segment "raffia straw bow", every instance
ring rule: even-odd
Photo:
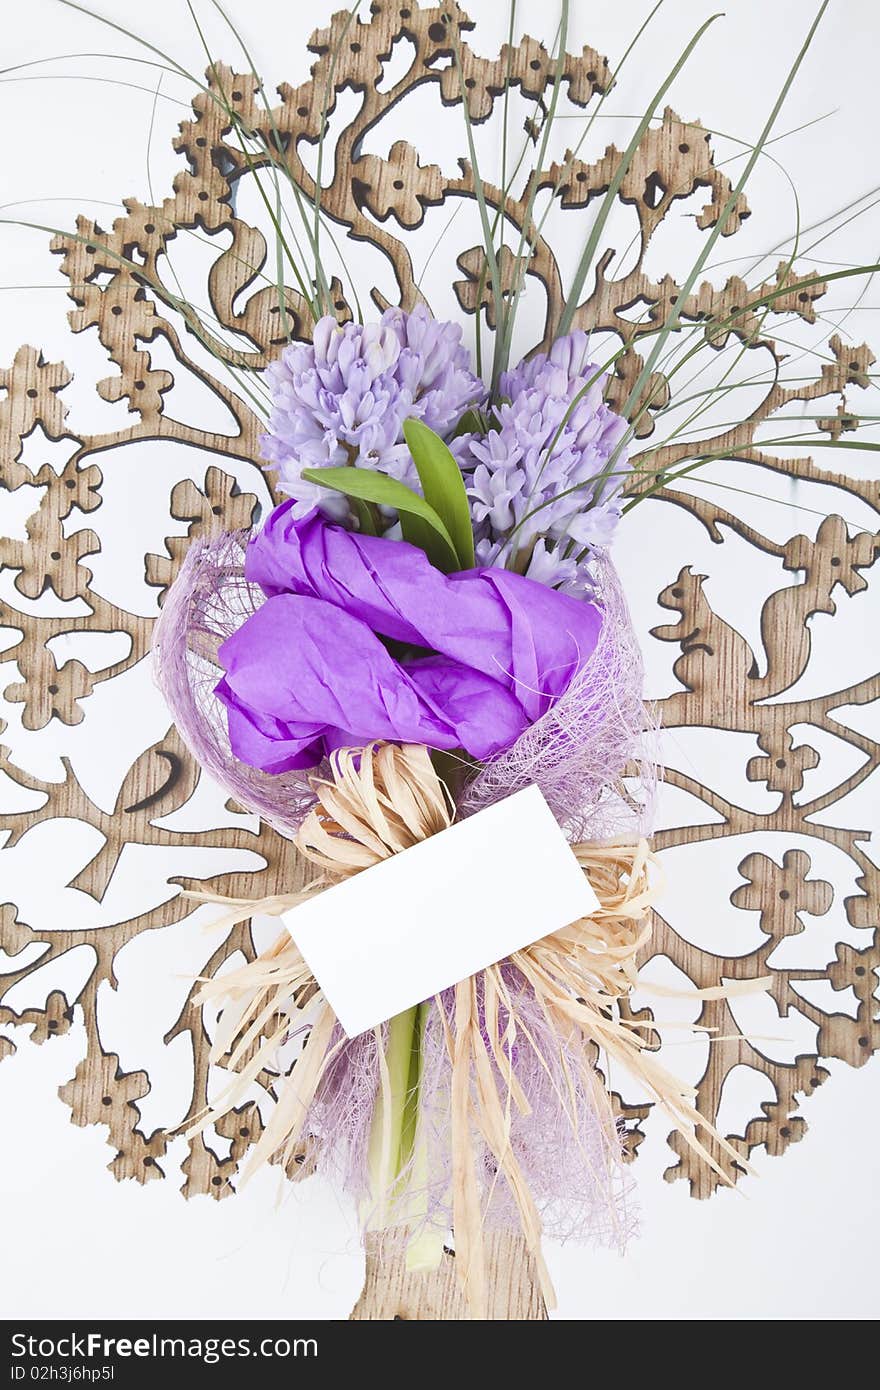
[[[730,1180],[697,1134],[700,1130],[739,1165],[744,1160],[694,1108],[694,1091],[665,1070],[651,1054],[654,1028],[620,1016],[620,1007],[637,983],[637,955],[650,936],[649,910],[654,894],[647,871],[654,860],[645,839],[634,843],[578,844],[571,847],[600,902],[596,913],[540,940],[508,959],[529,984],[545,1018],[568,1053],[573,1032],[582,1040],[580,1085],[594,1098],[597,1114],[613,1136],[616,1125],[609,1093],[594,1065],[596,1047],[640,1080],[686,1140],[726,1183]],[[479,1134],[513,1195],[526,1244],[534,1256],[545,1299],[553,1305],[553,1289],[539,1248],[542,1222],[511,1145],[511,1108],[528,1115],[530,1104],[517,1079],[511,1045],[517,1026],[516,1005],[499,964],[456,985],[452,1019],[438,1006],[449,1057],[453,1219],[457,1270],[474,1316],[486,1316],[486,1267],[474,1131]],[[301,893],[249,902],[193,893],[200,901],[224,902],[229,908],[224,925],[260,913],[279,915],[332,882],[359,872],[451,826],[453,803],[424,746],[377,743],[359,751],[343,750],[331,758],[331,777],[312,780],[317,804],[304,821],[295,840],[297,850],[322,871]],[[189,1133],[197,1132],[238,1104],[274,1056],[306,999],[316,1011],[307,1046],[279,1091],[277,1102],[241,1179],[275,1155],[289,1165],[302,1138],[309,1107],[345,1039],[334,1038],[335,1017],[293,941],[285,932],[269,951],[241,969],[204,982],[196,1002],[222,998],[224,1005],[211,1053],[211,1063],[223,1062],[236,1076]],[[388,1110],[388,1070],[380,1066],[382,1097]],[[721,988],[689,994],[694,998],[726,991]],[[381,1030],[377,1030],[379,1057],[383,1058]]]

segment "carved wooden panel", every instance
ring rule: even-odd
[[[485,184],[485,198],[517,229],[527,218],[525,193],[558,64],[535,39],[483,58],[471,46],[472,23],[456,3],[432,7],[375,0],[369,25],[340,13],[312,36],[312,73],[270,102],[254,75],[214,65],[175,141],[182,168],[161,205],[125,200],[125,213],[105,228],[85,217],[51,245],[70,287],[72,332],[96,335],[110,364],[96,394],[128,411],[126,423],[107,432],[75,434],[65,417],[71,370],[27,344],[0,374],[3,487],[31,499],[22,537],[0,541],[0,567],[13,577],[5,694],[7,717],[28,732],[108,717],[98,694],[146,661],[155,611],[192,538],[249,525],[268,496],[259,458],[260,421],[241,385],[240,368],[260,368],[312,324],[307,302],[296,285],[286,287],[284,323],[265,229],[236,209],[255,205],[254,180],[281,164],[308,199],[314,194],[313,157],[325,106],[333,139],[320,203],[337,236],[374,246],[393,273],[396,299],[410,309],[421,297],[408,236],[431,212],[474,200],[475,172],[466,158],[452,178],[403,139],[389,137],[387,157],[363,151],[365,141],[422,86],[460,122],[462,93],[474,124],[493,116],[506,81],[529,107],[525,172],[512,191]],[[736,1066],[754,1067],[770,1081],[774,1095],[731,1142],[745,1154],[762,1145],[777,1155],[805,1131],[801,1101],[828,1077],[822,1058],[860,1066],[880,1044],[876,1005],[878,870],[866,852],[867,826],[840,827],[831,811],[875,771],[880,748],[845,712],[880,697],[880,681],[866,652],[864,673],[843,688],[797,693],[810,666],[814,616],[833,620],[840,596],[862,594],[880,550],[878,482],[766,445],[767,425],[818,400],[817,443],[854,429],[852,392],[869,387],[873,353],[834,334],[820,353],[790,372],[789,342],[798,325],[813,325],[826,286],[784,264],[758,287],[735,276],[698,285],[683,306],[685,324],[705,324],[703,352],[713,360],[732,347],[757,376],[743,417],[662,442],[672,388],[658,371],[644,389],[632,488],[647,457],[668,479],[642,506],[660,529],[673,508],[684,509],[720,547],[750,547],[777,562],[778,580],[761,598],[760,623],[748,638],[712,607],[709,587],[687,552],[671,560],[659,602],[670,614],[652,636],[673,648],[676,691],[659,703],[665,728],[729,731],[752,736],[741,770],[773,796],[771,810],[746,809],[697,773],[668,769],[667,782],[698,806],[688,822],[657,834],[661,851],[760,834],[716,892],[741,912],[748,947],[732,950],[658,915],[653,948],[699,986],[769,974],[779,1019],[795,1010],[816,1027],[816,1047],[788,1061],[775,1058],[722,1000],[704,1003],[698,1022],[717,1031],[698,1090],[702,1112],[715,1119],[726,1079]],[[124,1069],[102,1029],[100,995],[115,985],[114,960],[144,933],[161,933],[168,973],[180,973],[176,944],[193,908],[174,888],[206,883],[222,894],[259,898],[289,885],[294,869],[288,842],[199,787],[199,772],[171,726],[121,775],[112,805],[93,794],[68,757],[51,780],[2,753],[9,810],[0,862],[47,823],[78,822],[88,846],[68,885],[79,895],[73,921],[30,919],[18,903],[4,905],[0,924],[0,1060],[23,1039],[42,1045],[84,1020],[86,1053],[61,1095],[76,1125],[105,1125],[116,1179],[165,1180],[166,1131],[180,1127],[206,1103],[208,1039],[190,990],[164,1040],[188,1039],[192,1081],[188,1107],[164,1111],[161,1126],[147,1133],[137,1105],[151,1088],[147,1068]],[[702,126],[668,109],[644,137],[619,191],[620,206],[634,222],[637,254],[623,274],[615,248],[606,245],[574,322],[626,345],[611,384],[610,401],[622,404],[643,367],[640,339],[660,322],[681,288],[670,273],[656,280],[645,266],[650,241],[674,204],[690,199],[699,229],[714,227],[732,190]],[[133,612],[92,578],[102,548],[100,512],[107,478],[148,457],[144,444],[180,446],[181,464],[167,498],[173,533],[142,556],[143,601]],[[808,530],[831,487],[842,509],[854,498],[871,525],[825,514],[815,534],[765,534],[749,516],[743,490],[714,491],[674,481],[677,470],[705,457],[735,460],[759,479],[776,475],[819,490],[802,515]],[[230,1198],[239,1161],[261,1131],[256,1103],[223,1125],[216,1140],[193,1138],[184,1165],[184,1194]],[[607,190],[621,153],[612,145],[597,157],[553,159],[536,176],[568,235],[583,240],[584,210]],[[152,900],[120,920],[107,920],[102,904],[124,854],[180,850],[171,876],[163,858]],[[565,303],[564,279],[548,233],[526,227],[528,283],[543,297],[545,342]],[[562,61],[562,100],[586,110],[613,84],[608,60],[588,47]],[[206,328],[183,309],[174,274],[176,247],[195,236],[208,256]],[[462,311],[494,324],[495,309],[479,246],[459,245],[455,291]],[[840,943],[806,967],[773,959],[778,946],[805,929],[805,917],[840,922]],[[223,432],[175,416],[174,379],[198,382],[229,414]],[[191,974],[214,974],[236,953],[255,954],[251,930],[245,926],[187,956]],[[855,767],[818,793],[804,791],[829,737],[854,751]],[[856,886],[843,900],[813,867],[811,846],[830,846],[850,864]],[[75,992],[56,988],[46,968],[85,946],[91,962]],[[714,1189],[713,1176],[673,1141],[678,1157],[668,1176],[686,1178],[698,1197]],[[619,1101],[634,1155],[648,1111],[637,1095]],[[358,312],[341,274],[331,286],[340,319]],[[343,92],[359,96],[356,114],[337,129],[333,117]],[[192,857],[206,848],[226,855],[207,878]],[[741,197],[721,232],[732,237],[751,211]],[[98,633],[120,637],[105,665],[91,639]],[[197,482],[192,479],[192,446],[210,456]],[[773,287],[783,291],[767,309],[747,305]],[[518,261],[510,250],[500,260],[509,286]],[[824,981],[832,994],[820,1004],[807,987]],[[136,472],[127,482],[135,491],[149,481]],[[195,805],[195,824],[178,822]]]

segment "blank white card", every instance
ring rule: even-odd
[[[286,913],[282,919],[349,1037],[353,1037],[596,910],[599,902],[538,787],[532,785],[438,834],[330,888]]]

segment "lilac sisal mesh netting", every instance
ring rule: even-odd
[[[468,815],[533,783],[538,785],[571,843],[588,840],[603,841],[627,834],[646,834],[652,824],[657,780],[654,743],[655,727],[643,699],[643,670],[641,653],[617,572],[608,558],[597,554],[592,561],[595,601],[604,613],[599,641],[587,665],[555,704],[506,751],[484,766],[464,792],[459,811]]]
[[[458,814],[469,815],[533,782],[538,784],[571,842],[645,833],[650,826],[656,777],[651,751],[652,723],[643,703],[641,654],[616,572],[608,558],[594,559],[596,601],[605,613],[600,640],[585,670],[556,704],[507,751],[479,771],[460,796]],[[530,1102],[530,1115],[513,1114],[511,1144],[549,1235],[582,1237],[622,1246],[633,1226],[620,1136],[597,1105],[579,1034],[563,1040],[547,1020],[519,972],[506,965],[506,986],[516,997],[519,1023],[514,1060],[516,1075]],[[305,773],[267,774],[238,761],[230,750],[225,711],[213,692],[219,676],[216,649],[263,601],[262,591],[244,581],[244,533],[195,542],[166,598],[154,640],[156,676],[182,737],[198,762],[244,807],[289,836],[315,802]],[[321,1171],[336,1178],[362,1206],[369,1201],[367,1157],[371,1118],[380,1083],[376,1037],[370,1033],[343,1043],[324,1079],[308,1115],[307,1126]],[[442,1021],[435,1010],[426,1029],[420,1102],[429,1148],[428,1216],[449,1220],[449,1063]],[[484,1216],[489,1225],[517,1226],[514,1198],[485,1148],[480,1175]],[[440,997],[449,1021],[453,1017],[454,991]],[[301,1035],[289,1044],[298,1050]]]
[[[247,533],[226,533],[217,538],[197,541],[190,547],[179,574],[167,592],[153,640],[155,678],[173,714],[178,731],[199,765],[212,775],[244,809],[255,813],[283,834],[293,834],[314,800],[305,771],[272,775],[241,762],[231,753],[225,709],[213,691],[222,673],[217,663],[216,650],[263,602],[262,590],[244,580],[243,564]]]
[[[512,1056],[516,1077],[532,1108],[527,1116],[511,1107],[510,1148],[537,1208],[545,1235],[562,1240],[574,1238],[622,1249],[636,1227],[636,1216],[631,1199],[633,1185],[623,1161],[622,1136],[602,1115],[605,1107],[596,1104],[602,1079],[584,1067],[583,1042],[578,1034],[564,1041],[546,1019],[524,979],[514,967],[506,966],[503,974],[517,1012],[517,1032]],[[355,1200],[368,1226],[372,1202],[367,1159],[373,1109],[379,1086],[379,1053],[375,1035],[372,1031],[344,1044],[325,1078],[308,1117],[309,1144],[319,1171],[344,1188]],[[427,1150],[427,1184],[414,1193],[412,1175],[405,1171],[405,1210],[391,1208],[386,1224],[411,1216],[414,1194],[426,1220],[451,1228],[450,1065],[441,1017],[433,1010],[424,1033],[418,1108]],[[486,1229],[518,1229],[519,1221],[515,1199],[487,1146],[474,1134],[481,1213]],[[455,1004],[453,989],[439,996],[449,1027],[453,1023]],[[504,1080],[492,1063],[500,1094],[504,1096]]]

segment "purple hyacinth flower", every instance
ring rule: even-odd
[[[349,465],[383,470],[411,486],[418,481],[401,431],[405,418],[417,417],[442,436],[450,432],[466,410],[484,397],[484,385],[470,370],[470,356],[461,342],[461,326],[435,320],[421,304],[410,314],[396,307],[386,311],[378,324],[340,326],[331,316],[317,322],[312,343],[291,344],[266,371],[273,402],[268,433],[261,438],[264,457],[277,472],[280,489],[295,499],[299,515],[318,505],[326,515],[342,520],[348,513],[347,499],[300,478],[302,469]]]
[[[620,475],[629,466],[623,442],[627,424],[603,402],[607,378],[589,359],[589,338],[581,331],[556,340],[549,354],[537,354],[499,377],[500,402],[492,407],[489,433],[469,436],[455,451],[465,474],[481,564],[500,566],[524,565],[528,577],[575,594],[589,592],[588,553],[593,548],[605,549],[611,542],[620,513]]]

